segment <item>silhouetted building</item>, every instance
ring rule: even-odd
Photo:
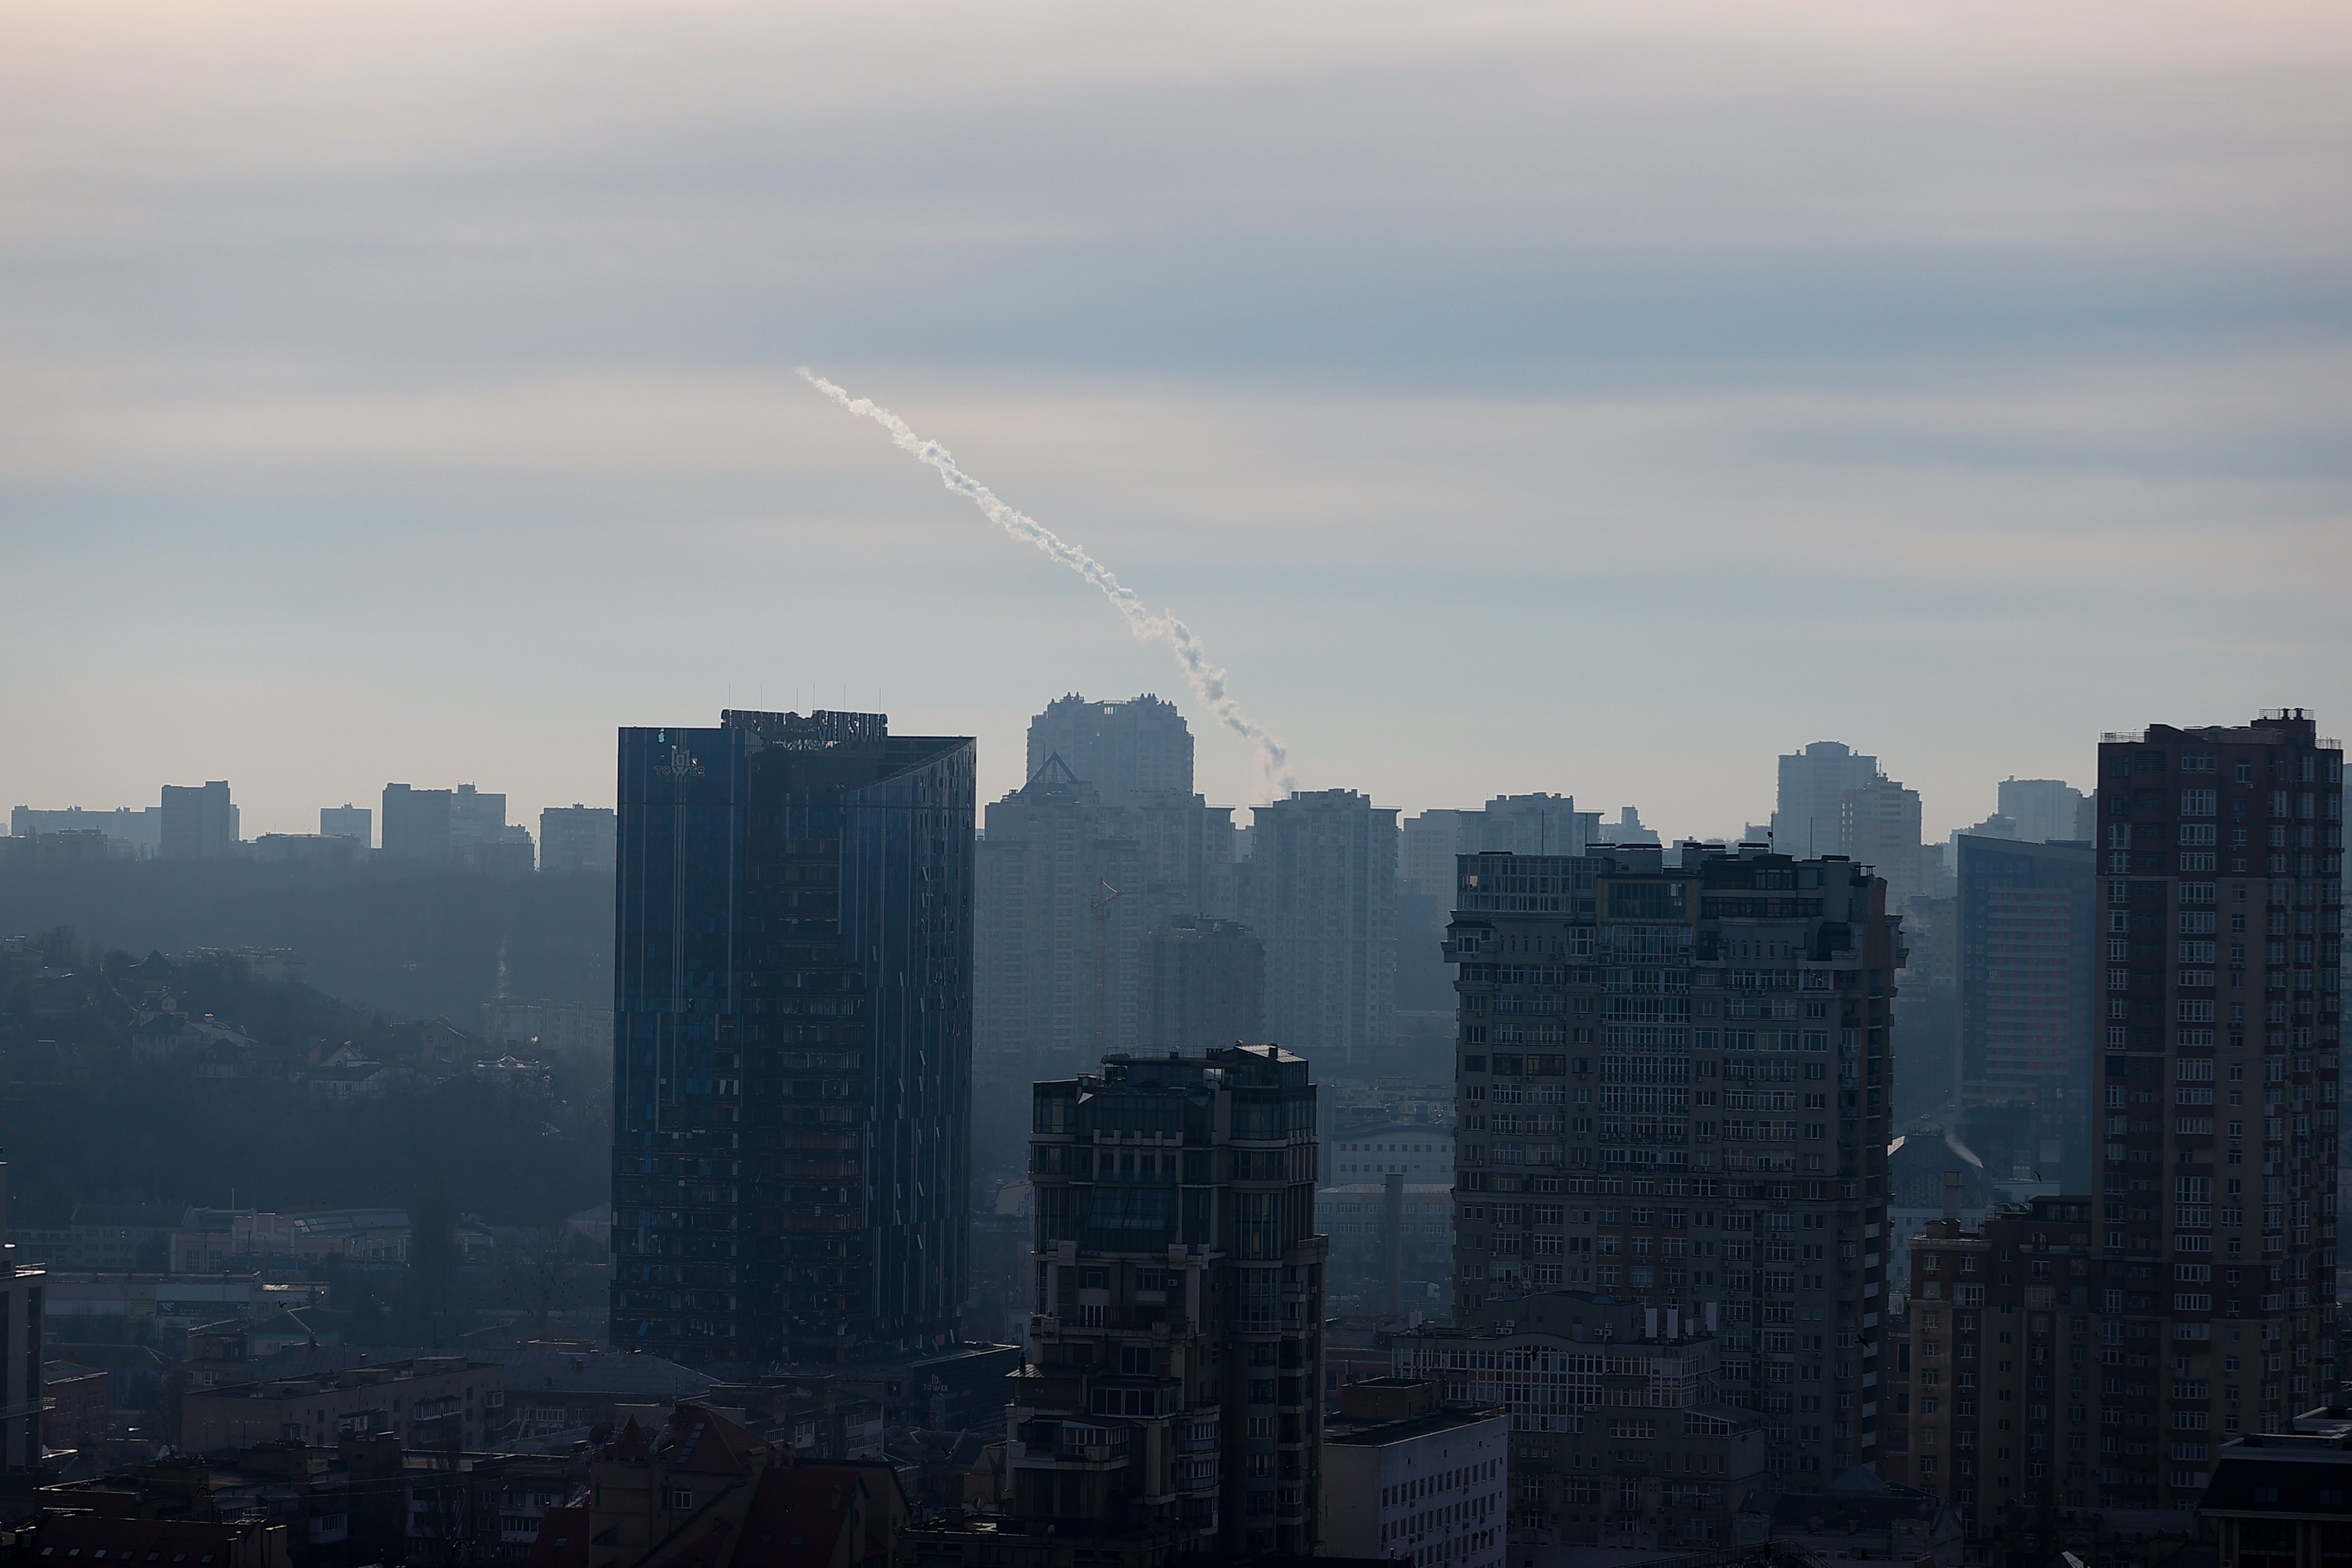
[[[502,793],[481,792],[472,784],[460,784],[450,795],[450,839],[453,858],[465,864],[472,851],[502,842],[509,829],[506,820],[507,796]]]
[[[1194,742],[1180,711],[1171,704],[1149,694],[1122,701],[1093,701],[1072,693],[1052,702],[1031,721],[1027,737],[1027,774],[1034,778],[1057,755],[1075,777],[1094,786],[1101,805],[1113,808],[1131,806],[1158,795],[1189,796],[1193,793]]]
[[[452,858],[452,792],[445,789],[418,789],[405,784],[386,784],[383,795],[383,851],[388,858],[436,865],[448,864]]]
[[[2035,1166],[2073,1192],[2089,1189],[2089,1099],[2095,987],[2094,855],[2088,844],[2031,843],[1959,836],[1958,899],[1962,932],[1958,990],[1963,1103],[1970,1107],[2010,1104],[2027,1110]]]
[[[569,807],[548,807],[541,810],[539,846],[540,869],[548,872],[592,872],[610,874],[615,867],[616,816],[611,808],[593,808],[576,804]]]
[[[74,807],[45,811],[18,805],[11,812],[11,835],[19,837],[68,833],[103,833],[110,856],[129,858],[150,858],[161,851],[161,806],[141,808],[121,807],[109,811]]]
[[[2093,1201],[2080,1194],[2046,1197],[1995,1210],[1973,1231],[1955,1219],[1935,1219],[1921,1233],[1892,1239],[1911,1255],[1904,1396],[1890,1403],[1881,1475],[1951,1501],[1971,1531],[1986,1532],[2013,1517],[2044,1517],[2084,1508],[2098,1429],[2092,1410],[2094,1382],[2104,1375],[2091,1330]]]
[[[230,784],[226,781],[210,781],[199,786],[163,786],[161,793],[159,853],[163,858],[179,859],[223,859],[234,857],[239,838],[239,812],[231,800]]]
[[[2241,1435],[2284,1431],[2305,1405],[2337,1386],[2336,1210],[2343,803],[2342,752],[2303,710],[2278,710],[2241,727],[2167,727],[2105,737],[2099,748],[2099,916],[2105,970],[2097,1150],[2100,1342],[2107,1363],[2092,1507],[2191,1510],[2210,1476],[2215,1446]]]
[[[1576,1288],[1723,1325],[1722,1398],[1767,1415],[1773,1473],[1783,1484],[1822,1485],[1877,1456],[1876,1405],[1870,1395],[1883,1300],[1891,1020],[1900,921],[1886,913],[1884,883],[1843,857],[1802,861],[1748,845],[1735,856],[1685,844],[1675,868],[1654,850],[1601,850],[1589,857],[1465,857],[1448,950],[1459,972],[1455,1322],[1475,1330],[1524,1318],[1528,1296]]]
[[[1255,809],[1249,922],[1266,944],[1265,1010],[1267,1032],[1303,1053],[1347,1064],[1368,1060],[1385,1051],[1391,1041],[1395,1002],[1396,813],[1351,790],[1304,792]]]
[[[40,1469],[44,1445],[43,1426],[44,1302],[47,1272],[12,1244],[0,1245],[0,1342],[10,1353],[0,1354],[0,1472],[32,1472]],[[0,1163],[0,1236],[6,1235],[6,1166]]]
[[[1720,1384],[1753,1354],[1708,1318],[1586,1289],[1546,1291],[1524,1300],[1509,1321],[1475,1329],[1440,1323],[1391,1338],[1397,1374],[1434,1382],[1450,1400],[1504,1408],[1514,1428],[1508,1458],[1514,1542],[1526,1544],[1664,1549],[1728,1545],[1739,1505],[1768,1482],[1769,1418],[1728,1395]]]
[[[1141,948],[1139,1047],[1143,1050],[1195,1053],[1258,1037],[1263,1034],[1265,947],[1253,931],[1234,922],[1198,917],[1179,921],[1143,934]]]
[[[975,1050],[982,1071],[1024,1084],[1042,1075],[1077,1072],[1086,1063],[1135,1046],[1137,937],[1149,917],[1138,840],[1128,815],[1104,809],[1096,787],[1076,778],[1056,756],[1049,756],[1021,789],[988,805],[977,861]]]
[[[1471,827],[1478,840],[1470,849],[1526,854],[1580,855],[1601,835],[1601,812],[1577,811],[1573,796],[1539,793],[1492,797]]]
[[[1001,1525],[975,1531],[944,1531],[966,1563],[1013,1561],[1002,1551],[1017,1542],[1108,1549],[1093,1562],[1156,1561],[1171,1550],[1309,1552],[1318,1541],[1316,1485],[1322,1438],[1321,1360],[1324,1241],[1315,1231],[1315,1090],[1306,1061],[1278,1047],[1256,1045],[1181,1058],[1111,1058],[1098,1073],[1034,1086],[1035,1298],[1032,1370],[1014,1381],[1009,1421],[1011,1492]]]
[[[2026,842],[2089,841],[2095,830],[2095,814],[2089,810],[2089,796],[2061,781],[2011,777],[1998,785],[1996,813],[2014,824],[2016,837]]]
[[[1779,760],[1777,805],[1771,817],[1772,847],[1778,851],[1801,859],[1843,852],[1844,795],[1850,791],[1864,788],[1880,776],[1876,757],[1857,753],[1839,742],[1815,742],[1796,753],[1782,755]]]
[[[358,807],[348,803],[341,806],[321,808],[320,815],[320,836],[352,839],[362,851],[373,847],[373,815],[371,808]]]
[[[626,728],[620,732],[612,1340],[693,1365],[860,1361],[933,1347],[953,1337],[963,1293],[971,1054],[973,742],[963,738],[890,737],[881,714],[726,712],[719,728]]]

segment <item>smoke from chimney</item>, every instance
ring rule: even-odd
[[[1284,746],[1268,731],[1244,713],[1228,692],[1226,670],[1210,661],[1199,638],[1184,623],[1166,612],[1154,614],[1102,563],[1006,502],[957,468],[946,447],[917,435],[897,416],[868,399],[858,398],[804,366],[798,369],[802,378],[845,410],[874,420],[888,430],[897,447],[940,472],[945,488],[968,498],[1012,537],[1029,543],[1077,574],[1108,597],[1139,641],[1160,641],[1171,647],[1195,696],[1223,727],[1250,742],[1256,754],[1262,786],[1276,797],[1294,787]]]

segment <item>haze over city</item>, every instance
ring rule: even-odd
[[[1774,753],[1832,734],[1885,756],[1941,830],[1980,818],[1995,778],[2079,774],[2084,736],[2166,713],[2344,700],[2346,550],[2344,20],[2328,7],[1190,7],[1174,16],[702,6],[677,10],[18,6],[0,26],[6,190],[0,675],[18,734],[4,758],[11,800],[121,804],[161,778],[236,777],[256,828],[300,829],[313,808],[410,774],[477,779],[529,803],[610,802],[609,729],[684,703],[887,708],[917,728],[979,735],[984,797],[1017,784],[1023,717],[1059,691],[1183,693],[1085,589],[1006,543],[793,377],[805,362],[902,414],[1005,496],[1195,625],[1315,786],[1346,783],[1408,810],[1536,788],[1639,803],[1671,832],[1733,834],[1766,805]],[[1205,744],[1203,788],[1247,803],[1247,749]]]
[[[2352,714],[2352,14],[2312,3],[1095,4],[26,0],[0,14],[0,1568],[2352,1568],[2352,1325],[2343,1316],[2344,730]]]

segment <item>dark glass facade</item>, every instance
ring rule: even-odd
[[[619,731],[612,1340],[697,1366],[736,1367],[888,1357],[950,1341],[964,1292],[969,1127],[974,747],[970,738],[890,737],[879,714],[726,712],[718,728],[630,728]]]

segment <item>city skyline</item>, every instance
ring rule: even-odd
[[[487,790],[531,766],[504,767],[495,761],[479,768],[435,772],[416,765],[370,786],[327,790],[311,800],[269,774],[248,775],[187,768],[170,773],[143,786],[132,783],[118,793],[71,798],[37,795],[20,773],[0,775],[0,795],[8,807],[23,806],[36,812],[139,810],[154,805],[161,788],[225,775],[236,794],[246,839],[272,834],[315,834],[320,810],[375,805],[391,784],[448,789],[464,784]],[[1643,794],[1617,796],[1578,786],[1575,779],[1549,778],[1525,784],[1466,784],[1461,795],[1404,802],[1359,784],[1337,784],[1327,787],[1354,788],[1405,817],[1428,810],[1479,811],[1488,799],[1550,793],[1570,795],[1604,816],[1598,841],[1606,841],[1622,805],[1634,805],[1643,815],[1643,826],[1660,832],[1668,843],[1692,838],[1737,841],[1745,826],[1766,825],[1774,808],[1773,766],[1784,752],[1766,755],[1755,770],[1760,793],[1744,807],[1735,805],[1717,821],[1687,826],[1676,823]],[[1953,803],[1942,810],[1922,802],[1922,840],[1931,850],[1952,833],[1971,831],[1993,812],[2000,784],[2029,776],[2021,767],[2000,777],[1961,782],[1961,790],[1975,789],[1974,796],[1947,796]],[[557,789],[543,800],[510,784],[495,791],[511,802],[508,814],[518,826],[535,823],[541,809],[611,808],[612,787]],[[1009,737],[992,749],[983,732],[977,752],[982,800],[994,784],[999,797],[1028,782],[1026,742]],[[2085,787],[2091,783],[2098,736],[2084,737],[2083,761],[2072,776]],[[1202,786],[1211,800],[1245,812],[1272,802],[1246,799],[1254,792],[1245,787],[1236,795],[1220,795]],[[1120,700],[1159,694],[1145,686],[1133,692],[1073,691],[1061,694]],[[1230,738],[1212,731],[1193,735],[1204,758]],[[804,703],[793,711],[861,711],[863,706]],[[1827,734],[1778,743],[1791,751],[1841,737]],[[1016,735],[1025,732],[1035,712],[1032,708],[1013,726]],[[939,714],[946,710],[917,705],[906,711]],[[1658,796],[1671,793],[1672,780],[1661,778]],[[932,728],[956,729],[951,716]],[[1196,717],[1176,702],[1188,725]],[[2068,783],[2063,771],[2045,776]],[[1226,773],[1247,773],[1246,765]]]

